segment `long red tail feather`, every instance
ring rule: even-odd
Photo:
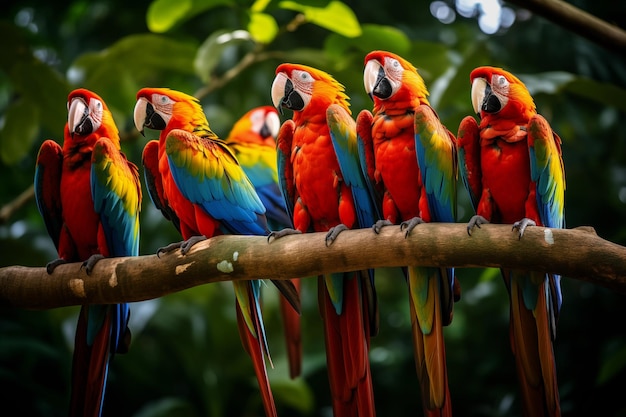
[[[300,316],[293,308],[285,298],[280,296],[280,307],[285,337],[289,367],[290,376],[292,379],[296,378],[301,374],[302,356],[301,321]],[[300,290],[300,279],[296,278],[291,280],[299,294]]]

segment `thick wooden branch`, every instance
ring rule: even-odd
[[[529,226],[521,240],[510,225],[484,225],[469,237],[464,224],[421,224],[406,238],[398,226],[385,227],[378,236],[370,229],[344,231],[330,247],[325,246],[325,233],[289,236],[269,242],[262,236],[219,236],[197,244],[185,257],[177,251],[158,257],[154,255],[123,258],[104,259],[97,264],[91,276],[86,275],[80,263],[60,265],[52,275],[47,275],[45,268],[12,266],[0,268],[0,303],[22,308],[43,309],[88,303],[132,302],[155,298],[203,284],[231,280],[306,277],[326,273],[370,268],[409,265],[471,267],[504,267],[553,272],[601,285],[626,294],[626,248],[598,237],[591,227],[559,230]],[[462,269],[456,275],[462,280]]]
[[[608,49],[621,53],[626,52],[626,31],[619,27],[596,17],[564,1],[558,0],[508,0],[509,2],[524,8],[553,22]]]

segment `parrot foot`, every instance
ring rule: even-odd
[[[402,231],[406,229],[405,236],[405,238],[407,238],[415,227],[420,224],[425,223],[420,217],[413,217],[413,218],[407,221],[402,222],[400,225],[400,230]]]
[[[87,275],[91,275],[91,273],[96,264],[99,260],[104,259],[104,256],[100,254],[95,254],[90,256],[87,260],[83,262],[81,268],[85,268],[85,273],[86,271]]]
[[[272,231],[268,236],[268,244],[272,239],[275,240],[281,238],[285,236],[296,234],[300,234],[303,233],[299,230],[291,228],[285,228],[279,231]]]
[[[487,219],[482,216],[478,215],[474,215],[469,221],[467,225],[467,232],[470,237],[474,226],[480,228],[481,225],[490,223]]]
[[[49,262],[46,266],[46,271],[50,276],[53,272],[59,265],[67,263],[67,261],[61,258],[59,258]]]
[[[519,239],[521,239],[527,226],[536,226],[536,222],[532,220],[527,218],[524,218],[519,221],[514,223],[512,229],[512,230],[516,230],[516,228],[519,232]]]
[[[376,221],[372,227],[373,231],[377,234],[379,234],[383,227],[392,225],[394,224],[390,221],[385,219],[386,220],[380,220]]]
[[[186,240],[178,242],[172,243],[164,247],[159,248],[157,251],[157,258],[162,254],[171,252],[177,249],[180,249],[182,255],[186,255],[196,243],[198,243],[207,239],[204,235],[199,235],[197,236],[193,236]]]
[[[347,226],[341,223],[341,224],[331,228],[328,232],[325,238],[325,243],[326,247],[330,246],[341,232],[349,229]]]

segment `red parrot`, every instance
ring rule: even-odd
[[[496,67],[478,67],[470,73],[472,106],[481,120],[478,124],[472,115],[464,118],[459,128],[458,139],[460,171],[476,213],[468,224],[468,235],[475,227],[488,222],[510,224],[518,230],[520,240],[527,226],[544,226],[548,228],[565,228],[564,212],[565,175],[561,149],[561,140],[542,116],[537,113],[533,99],[523,83],[511,73]],[[503,269],[502,273],[510,297],[510,340],[521,390],[524,416],[560,416],[560,407],[553,344],[556,333],[556,325],[562,301],[559,275]]]
[[[139,236],[139,215],[141,204],[141,189],[137,167],[127,159],[121,151],[118,130],[104,101],[93,92],[78,88],[68,95],[68,120],[64,130],[64,140],[62,149],[54,140],[46,140],[39,149],[35,177],[35,195],[38,208],[58,252],[59,258],[47,264],[47,270],[50,275],[59,264],[70,262],[83,262],[87,275],[91,273],[98,260],[107,257],[138,256]],[[127,326],[130,312],[127,303],[110,305],[83,305],[80,310],[75,339],[69,416],[100,416],[104,397],[109,364],[116,353],[126,353],[130,340],[130,331]]]
[[[279,230],[292,227],[292,223],[286,208],[284,199],[278,184],[276,139],[280,126],[280,121],[277,110],[271,106],[260,106],[252,109],[247,112],[235,123],[225,141],[231,149],[255,188],[266,209],[266,214],[270,230]],[[302,352],[300,321],[300,315],[295,311],[284,297],[280,297],[280,306],[285,334],[290,373],[291,378],[295,378],[301,374]],[[299,292],[300,288],[299,279],[293,279],[292,283]]]
[[[455,137],[442,124],[427,100],[428,91],[422,79],[413,65],[401,57],[385,51],[374,51],[365,56],[364,85],[374,104],[373,114],[366,110],[361,111],[357,119],[357,127],[366,164],[365,171],[373,184],[371,188],[380,204],[383,218],[373,226],[377,234],[384,225],[400,224],[407,237],[415,226],[422,222],[454,222],[456,218],[456,186],[457,170]],[[450,416],[452,412],[448,382],[443,331],[442,327],[451,323],[454,294],[454,270],[450,268],[433,268],[408,266],[407,277],[417,375],[420,383],[424,413],[429,416]]]
[[[282,64],[277,68],[271,91],[273,103],[278,109],[286,108],[294,111],[292,119],[283,122],[277,140],[279,181],[295,230],[284,229],[271,235],[276,238],[292,233],[327,232],[326,244],[330,244],[344,228],[363,227],[364,210],[357,206],[357,184],[351,182],[350,176],[357,173],[343,171],[333,146],[350,147],[347,142],[352,141],[356,150],[356,136],[355,123],[350,114],[348,99],[343,86],[325,72],[307,66],[294,64]],[[366,270],[344,273],[330,274],[318,277],[318,302],[324,325],[327,363],[334,416],[374,416],[375,410],[368,352],[370,336],[376,332],[376,310],[373,283]],[[375,220],[371,220],[365,227],[370,227]]]
[[[145,127],[161,131],[158,141],[149,141],[144,149],[143,157],[146,179],[152,200],[168,219],[173,220],[185,240],[159,249],[159,253],[180,248],[184,256],[196,242],[224,233],[251,235],[269,235],[264,207],[253,186],[230,149],[211,129],[198,100],[184,93],[164,88],[144,88],[137,93],[137,101],[134,112],[135,125],[142,133]],[[271,362],[260,307],[260,280],[233,282],[236,298],[236,309],[238,326],[244,349],[251,355],[262,396],[266,416],[276,416],[274,401],[265,366],[265,357]],[[299,309],[297,293],[289,281],[272,281],[288,297],[294,308]]]

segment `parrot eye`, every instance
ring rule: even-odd
[[[392,59],[391,62],[392,67],[396,69],[400,67],[400,63],[396,59]]]
[[[94,109],[99,111],[100,110],[102,109],[102,104],[99,100],[95,99],[91,99],[90,102]]]
[[[154,94],[153,98],[153,102],[158,105],[169,105],[174,103],[168,96],[159,94]]]
[[[311,76],[308,72],[304,72],[304,71],[300,74],[300,79],[301,77],[302,81],[310,81],[312,77]]]
[[[507,79],[504,76],[500,75],[495,75],[492,84],[500,88],[506,88],[508,85],[509,84]]]

